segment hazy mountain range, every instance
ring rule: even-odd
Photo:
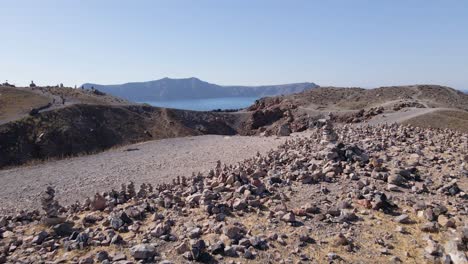
[[[191,99],[208,98],[231,97],[260,97],[296,93],[309,89],[319,87],[314,83],[308,83],[310,82],[278,85],[252,86],[223,86],[206,82],[192,77],[193,78],[177,79],[165,78],[158,80],[143,82],[136,82],[113,85],[105,85],[89,83],[81,85],[88,89],[93,87],[104,92],[133,101],[155,101],[168,100]]]

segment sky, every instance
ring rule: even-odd
[[[301,82],[314,82],[322,86],[369,87],[410,84],[438,84],[468,90],[468,0],[329,0],[325,1],[303,0],[191,0],[184,1],[130,0],[126,1],[114,0],[28,0],[0,0],[0,82],[7,80],[18,85],[26,85],[32,80],[41,85],[54,85],[62,82],[69,87],[87,82],[109,84],[153,80],[165,77],[176,78],[196,77],[209,82],[225,85],[259,85]]]

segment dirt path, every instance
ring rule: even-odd
[[[372,119],[368,121],[368,124],[373,125],[382,124],[389,123],[387,124],[396,123],[400,123],[415,117],[437,111],[446,110],[453,110],[455,109],[443,108],[406,108],[404,110],[392,113],[384,113],[386,114],[376,116]]]
[[[59,201],[64,204],[72,203],[77,200],[82,200],[98,191],[104,191],[113,188],[120,188],[121,184],[131,180],[138,184],[145,182],[155,184],[169,181],[179,175],[191,176],[193,171],[206,171],[214,167],[218,159],[225,163],[232,164],[253,156],[258,152],[265,152],[276,147],[287,138],[265,137],[248,137],[236,136],[228,137],[209,135],[205,136],[166,139],[135,144],[93,155],[79,157],[56,161],[52,161],[37,165],[20,167],[7,170],[0,170],[0,212],[11,212],[16,208],[28,209],[39,208],[39,193],[45,189],[47,185],[53,184],[57,189]],[[136,149],[132,151],[124,151],[128,149]]]

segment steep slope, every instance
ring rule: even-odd
[[[196,78],[178,79],[162,78],[164,79],[146,82],[138,82],[115,85],[103,85],[87,83],[82,87],[89,88],[93,87],[99,90],[133,101],[141,101],[187,99],[207,98],[228,97],[257,97],[296,93],[309,89],[317,87],[315,83],[300,83],[280,85],[258,86],[221,86],[203,81]]]

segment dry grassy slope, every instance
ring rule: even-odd
[[[94,93],[90,90],[76,89],[66,87],[62,88],[56,87],[43,87],[39,88],[42,92],[50,94],[54,96],[57,96],[65,98],[67,102],[85,104],[110,105],[121,105],[130,104],[132,103],[124,99],[107,94],[99,95]]]
[[[0,124],[19,119],[28,115],[29,111],[33,108],[37,108],[51,103],[52,105],[43,111],[48,111],[54,109],[61,108],[75,104],[115,105],[126,105],[131,103],[127,101],[107,94],[101,95],[95,93],[89,90],[76,89],[64,87],[65,88],[53,87],[37,87],[33,88],[25,87],[10,87],[0,86]]]
[[[468,134],[468,112],[458,111],[441,110],[437,111],[412,118],[403,122],[405,124],[409,124],[415,126],[427,128],[438,128],[442,129],[449,128],[457,130]]]
[[[0,86],[0,124],[2,119],[6,121],[12,120],[27,114],[33,107],[37,107],[45,105],[51,101],[49,97],[38,94],[31,91],[14,88],[10,87],[6,87]]]
[[[0,126],[0,167],[11,165],[20,164],[37,159],[55,158],[104,150],[114,146],[138,142],[147,140],[205,134],[225,134],[229,135],[237,133],[231,124],[233,124],[232,115],[219,113],[197,112],[134,105],[126,106],[105,106],[80,104],[45,112],[33,117],[29,117],[13,122],[8,123]]]

